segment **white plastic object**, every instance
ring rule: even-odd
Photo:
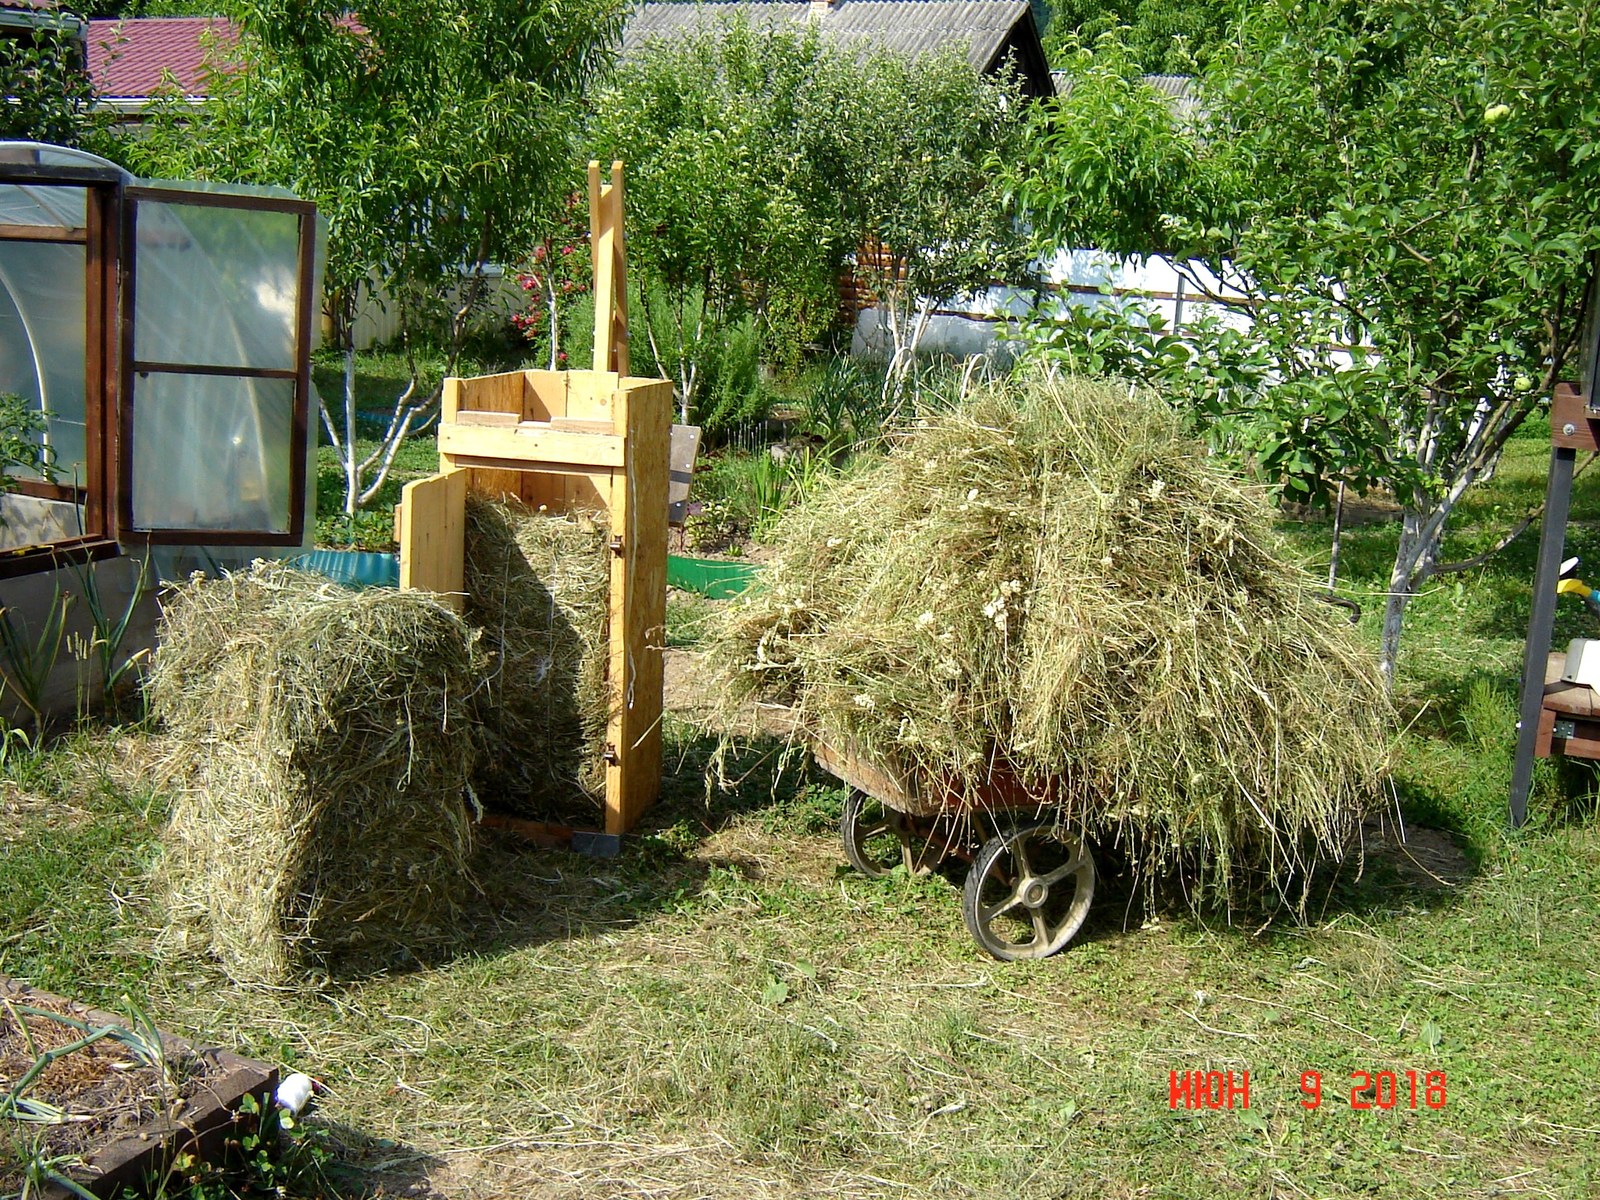
[[[1600,640],[1579,638],[1569,642],[1562,679],[1566,682],[1588,686],[1600,690]]]
[[[308,1076],[302,1073],[295,1073],[290,1075],[281,1082],[275,1095],[278,1105],[297,1117],[307,1104],[314,1091],[314,1081]]]

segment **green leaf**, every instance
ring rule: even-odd
[[[1418,1035],[1419,1040],[1430,1054],[1437,1052],[1442,1040],[1442,1032],[1439,1026],[1431,1017],[1424,1021],[1419,1030]]]

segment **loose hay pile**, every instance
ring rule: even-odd
[[[486,748],[475,786],[486,805],[530,816],[590,819],[603,804],[605,765],[602,757],[609,711],[607,677],[610,560],[605,526],[590,518],[546,516],[520,505],[469,498],[465,547],[467,620],[481,629],[491,659],[485,686],[474,701]]]
[[[258,564],[251,571],[213,580],[197,577],[175,591],[166,606],[158,656],[148,688],[153,712],[166,724],[172,775],[181,781],[169,823],[164,871],[171,895],[175,934],[208,947],[237,979],[271,982],[305,966],[353,956],[365,959],[420,946],[444,934],[467,887],[471,832],[466,788],[477,749],[468,711],[480,664],[472,635],[459,617],[422,594],[351,590],[276,565]]]
[[[1274,540],[1267,503],[1206,457],[1159,399],[1104,382],[1030,382],[980,394],[952,411],[931,413],[904,434],[883,464],[824,487],[778,527],[776,556],[757,587],[730,610],[710,654],[726,716],[751,696],[791,705],[797,734],[822,739],[912,781],[944,781],[967,805],[982,805],[992,772],[1013,773],[1036,795],[1048,795],[1061,823],[1126,847],[1147,881],[1175,864],[1227,896],[1243,883],[1285,888],[1312,858],[1342,852],[1361,816],[1378,795],[1384,770],[1389,709],[1372,659]]]

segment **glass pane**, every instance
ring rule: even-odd
[[[80,245],[0,241],[0,391],[16,393],[45,414],[48,426],[41,439],[49,446],[58,483],[86,484],[85,441],[86,250]]]
[[[135,356],[142,361],[234,367],[293,369],[294,359],[299,218],[292,214],[225,207],[174,204],[145,200],[137,206]]]
[[[294,385],[292,381],[155,373],[136,377],[133,396],[132,499],[135,528],[143,530],[204,530],[276,533],[289,533]]]

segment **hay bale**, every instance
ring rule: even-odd
[[[211,580],[196,576],[167,600],[148,694],[153,712],[166,726],[168,778],[180,782],[166,835],[164,867],[175,936],[210,949],[236,979],[272,983],[308,966],[383,958],[445,936],[468,886],[472,837],[466,785],[477,750],[468,707],[479,663],[472,633],[456,615],[426,596],[379,589],[355,592],[275,564],[258,563],[249,571]]]
[[[727,613],[710,652],[726,716],[751,697],[791,704],[796,733],[845,747],[904,778],[946,781],[966,805],[983,806],[991,772],[1008,771],[1051,800],[1061,824],[1125,846],[1147,880],[1179,863],[1226,896],[1247,879],[1280,887],[1320,854],[1340,854],[1384,776],[1389,709],[1373,658],[1274,537],[1268,503],[1207,456],[1161,400],[1106,382],[1034,380],[981,393],[953,410],[922,416],[878,466],[823,487],[779,525],[764,582]]]
[[[520,504],[470,497],[468,502],[465,547],[467,621],[482,631],[482,643],[491,657],[485,683],[473,702],[486,745],[474,786],[486,805],[525,816],[589,821],[603,804],[605,765],[602,757],[609,714],[607,675],[610,560],[606,526],[586,516],[546,516]]]

